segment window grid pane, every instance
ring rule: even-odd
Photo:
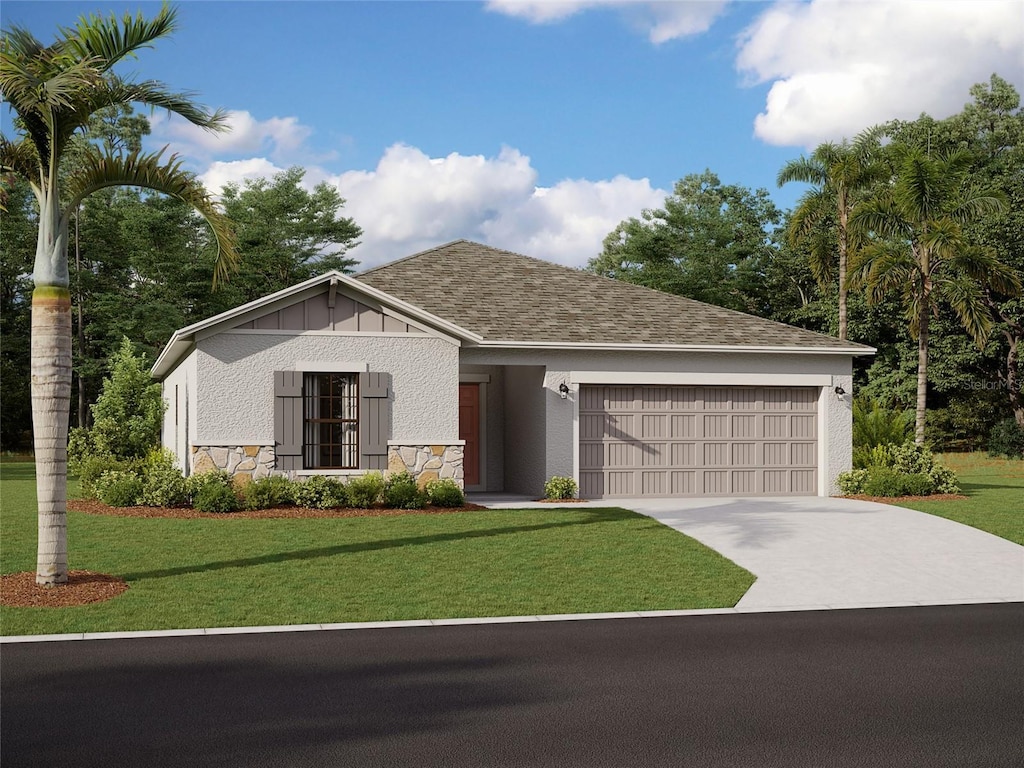
[[[304,378],[303,398],[304,404],[304,443],[303,447],[304,469],[358,469],[358,386],[356,374],[307,374]]]

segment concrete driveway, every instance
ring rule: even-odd
[[[617,506],[643,513],[706,544],[756,575],[758,579],[737,605],[737,609],[835,608],[1013,601],[1024,601],[1024,547],[984,532],[928,514],[877,503],[845,499],[810,497],[783,498],[623,499],[587,502],[587,506]],[[496,500],[487,506],[535,506]]]

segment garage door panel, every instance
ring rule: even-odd
[[[817,406],[820,389],[813,387],[585,386],[580,388],[579,453],[581,493],[586,497],[647,495],[654,496],[812,494],[817,490]]]

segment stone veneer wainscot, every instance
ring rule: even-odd
[[[192,473],[196,474],[218,469],[236,476],[247,476],[251,479],[257,479],[271,475],[274,469],[275,457],[274,447],[270,445],[245,445],[241,446],[192,446]]]
[[[442,444],[425,444],[415,443],[409,444],[389,443],[388,452],[388,471],[395,473],[407,471],[414,477],[421,488],[432,480],[449,478],[454,479],[460,488],[464,487],[464,477],[463,464],[464,450],[462,445]]]

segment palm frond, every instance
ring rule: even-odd
[[[88,195],[100,189],[115,186],[133,186],[147,188],[179,199],[191,206],[207,221],[218,242],[218,256],[214,269],[214,285],[226,279],[237,266],[239,260],[233,227],[230,221],[218,208],[203,186],[195,179],[194,175],[183,170],[181,161],[175,154],[163,161],[163,151],[152,153],[137,152],[126,155],[106,155],[95,149],[83,156],[64,184],[68,202],[63,213],[65,217]]]
[[[80,17],[75,27],[62,29],[67,46],[79,58],[97,60],[99,71],[106,72],[125,57],[132,57],[139,49],[151,47],[152,42],[173,32],[177,26],[176,11],[165,3],[157,15],[151,19],[146,19],[141,12],[134,16],[127,11],[120,19],[113,13],[105,17],[95,14]]]
[[[817,185],[824,185],[827,179],[826,169],[820,162],[813,158],[803,157],[787,162],[777,175],[777,185],[781,186],[792,181],[797,181]]]
[[[29,139],[23,139],[13,142],[0,134],[0,171],[6,174],[13,173],[23,178],[35,187],[39,180],[39,158],[34,143]]]
[[[991,330],[992,321],[984,296],[976,280],[965,274],[958,274],[936,280],[934,288],[939,297],[953,309],[964,328],[979,347],[983,347]]]

